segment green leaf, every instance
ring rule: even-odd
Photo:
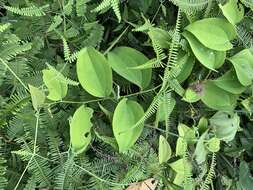
[[[241,21],[243,19],[244,15],[244,9],[242,5],[243,4],[238,3],[238,0],[230,0],[224,5],[219,4],[219,6],[221,9],[223,13],[223,14],[228,20],[231,24],[235,25]]]
[[[240,121],[240,117],[235,113],[229,114],[228,113],[219,111],[220,112],[218,112],[210,118],[210,125],[214,128],[214,132],[217,138],[218,138],[221,140],[228,142],[233,140],[239,128]]]
[[[208,121],[205,117],[201,117],[198,123],[197,127],[200,134],[204,133],[208,128]]]
[[[192,71],[195,61],[195,58],[192,56],[186,53],[187,54],[181,53],[179,53],[176,64],[181,68],[181,70],[178,76],[177,77],[178,82],[181,83],[187,79],[190,75]]]
[[[171,37],[168,32],[169,31],[166,31],[162,29],[154,27],[152,27],[152,29],[147,33],[152,36],[152,40],[156,41],[162,49],[163,48],[167,49],[169,48],[170,40],[171,42]]]
[[[58,78],[54,71],[50,69],[49,70],[45,69],[41,72],[43,72],[43,80],[49,91],[49,95],[46,97],[49,99],[55,101],[63,99],[66,95],[67,93],[68,87],[66,83],[61,82],[60,78]]]
[[[159,163],[161,164],[168,161],[171,158],[172,152],[171,148],[169,144],[165,138],[161,135],[160,134],[159,141]]]
[[[187,40],[189,43],[194,54],[201,64],[210,69],[213,70],[222,66],[225,60],[226,54],[226,52],[222,51],[217,51],[210,49],[206,47],[198,41],[199,40],[190,33],[186,31],[183,34],[183,35]]]
[[[220,139],[219,139],[215,137],[214,137],[210,139],[209,139],[206,144],[205,144],[207,149],[212,152],[214,153],[219,151],[220,149]]]
[[[231,57],[228,59],[233,65],[235,69],[237,76],[239,80],[242,85],[247,86],[252,84],[253,76],[253,55],[249,49],[246,49],[241,51],[232,57]]]
[[[80,51],[78,55],[76,69],[77,67],[77,75],[80,82],[83,88],[89,93],[94,96],[99,97],[105,97],[110,95],[112,91],[112,71],[105,57],[99,52],[90,46],[89,48],[85,48]]]
[[[182,99],[183,100],[187,102],[192,103],[199,101],[201,97],[200,96],[197,92],[195,92],[190,86],[185,92],[185,93]]]
[[[214,18],[207,18],[205,19],[199,20],[187,26],[185,29],[186,30],[192,33],[200,42],[201,43],[208,48],[218,51],[225,51],[233,48],[233,46],[230,42],[230,40],[232,40],[236,37],[236,33],[235,30],[232,25],[225,20],[226,19]]]
[[[184,175],[187,171],[187,173],[190,172],[191,172],[192,168],[190,163],[186,161],[182,158],[183,159],[180,159],[174,162],[169,164],[169,165],[176,173]]]
[[[152,69],[147,69],[141,70],[131,69],[131,67],[136,67],[145,63],[148,61],[148,58],[140,52],[132,48],[126,47],[117,47],[112,51],[108,53],[108,59],[109,63],[114,71],[118,73],[121,76],[143,89],[147,87],[149,84],[151,80]]]
[[[243,160],[240,164],[239,175],[239,185],[241,188],[241,190],[251,190],[253,185],[253,178],[250,171],[248,164],[244,161]]]
[[[46,97],[44,92],[38,88],[35,87],[31,85],[29,85],[30,95],[31,93],[32,104],[35,110],[39,110],[38,109],[45,101]]]
[[[178,130],[180,138],[184,138],[182,139],[186,140],[187,143],[194,143],[196,139],[195,133],[194,129],[191,128],[184,124],[180,123],[178,126]]]
[[[241,94],[246,88],[239,82],[235,72],[234,69],[231,69],[222,76],[217,79],[213,81],[215,85],[219,87],[224,90],[233,94]]]
[[[127,150],[132,146],[133,146],[136,141],[141,134],[142,131],[144,126],[144,122],[137,127],[133,129],[128,129],[130,128],[138,122],[139,120],[144,114],[143,108],[136,102],[131,100],[128,100],[124,98],[119,103],[114,111],[113,122],[112,127],[113,125],[113,132],[119,147],[119,152],[122,152]]]
[[[205,146],[204,141],[205,143],[205,139],[207,135],[208,130],[207,132],[206,130],[206,132],[202,134],[197,142],[196,148],[194,153],[195,157],[196,160],[198,164],[203,164],[201,163],[205,162],[207,154],[208,154],[208,151]]]
[[[76,154],[80,154],[81,153],[86,149],[89,144],[91,140],[91,133],[90,131],[92,126],[91,119],[93,114],[93,110],[92,109],[87,107],[81,106],[76,110],[70,123],[70,135],[71,145],[73,150]]]
[[[201,96],[201,100],[209,107],[216,110],[230,111],[233,110],[236,104],[237,96],[229,93],[220,88],[215,85],[213,81],[206,81],[203,85],[204,87],[203,92]]]

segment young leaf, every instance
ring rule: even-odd
[[[91,119],[93,114],[93,110],[92,109],[87,107],[81,106],[76,110],[70,123],[70,136],[71,144],[73,151],[77,154],[79,154],[83,152],[89,144],[91,140],[91,133],[90,131],[92,126]]]
[[[140,52],[132,48],[126,47],[117,47],[112,51],[108,53],[108,60],[113,70],[126,79],[131,82],[143,89],[147,87],[149,84],[151,80],[152,69],[147,69],[141,70],[131,69],[132,67],[136,67],[145,63],[148,61],[148,58]]]
[[[193,68],[195,62],[195,58],[191,55],[187,54],[179,53],[177,61],[176,65],[177,63],[181,69],[181,70],[177,77],[178,82],[181,83],[187,79],[190,75]]]
[[[215,85],[213,81],[206,81],[204,84],[203,94],[201,95],[201,99],[207,106],[216,110],[220,110],[229,111],[233,110],[236,104],[237,96],[229,93],[220,88]]]
[[[235,25],[241,21],[243,19],[244,15],[244,9],[242,5],[243,4],[238,3],[238,0],[230,0],[224,5],[219,4],[219,6],[221,9],[223,13],[223,14],[228,20],[231,24]]]
[[[225,20],[226,19],[214,18],[209,18],[205,19],[202,19],[188,25],[185,29],[186,30],[193,34],[202,44],[208,48],[218,51],[225,51],[233,48],[233,46],[230,42],[230,40],[232,40],[235,38],[236,34],[235,30],[232,25]]]
[[[43,80],[49,91],[49,95],[46,97],[49,99],[55,101],[63,99],[66,95],[67,93],[68,87],[66,83],[61,82],[53,70],[49,69],[50,70],[45,69],[41,72],[43,72]]]
[[[183,34],[183,35],[187,40],[189,43],[194,54],[201,64],[202,64],[206,67],[212,70],[214,70],[217,68],[218,68],[223,65],[224,61],[225,61],[226,53],[225,51],[216,51],[208,48],[201,44],[197,38],[189,32],[185,31]]]
[[[209,139],[206,144],[205,144],[207,149],[212,152],[214,153],[219,151],[220,149],[220,139],[219,139],[215,137],[214,137],[210,139]]]
[[[231,141],[234,139],[235,135],[239,128],[240,120],[239,116],[236,114],[230,114],[223,112],[218,112],[210,118],[210,125],[214,128],[214,132],[217,138],[218,138],[227,142]]]
[[[31,93],[32,104],[35,110],[39,110],[37,109],[44,103],[46,98],[45,93],[41,90],[31,85],[29,85],[30,95]]]
[[[231,69],[222,76],[217,79],[213,81],[215,85],[219,87],[224,90],[233,94],[241,94],[246,88],[239,82],[235,72],[233,69]]]
[[[241,51],[232,57],[231,56],[228,60],[232,63],[234,67],[238,78],[241,84],[245,86],[251,85],[253,80],[253,55],[249,49],[246,49]]]
[[[168,161],[170,158],[172,154],[172,151],[170,146],[166,139],[161,135],[160,134],[159,141],[159,163],[161,164]]]
[[[142,131],[144,126],[144,123],[141,124],[133,129],[128,129],[131,127],[137,122],[141,119],[144,114],[143,108],[136,102],[131,100],[123,99],[122,99],[117,106],[114,112],[112,127],[113,125],[113,132],[119,147],[119,152],[122,152],[128,150],[136,141],[141,134]]]
[[[207,132],[206,130],[206,132],[202,134],[197,142],[196,148],[194,153],[195,157],[196,160],[198,164],[203,164],[201,163],[205,162],[207,154],[208,154],[208,151],[205,146],[204,141],[205,143],[205,139],[207,135],[208,130]]]
[[[76,69],[77,67],[77,75],[80,82],[83,88],[89,93],[94,96],[99,97],[105,97],[110,95],[112,91],[112,72],[110,66],[104,56],[99,52],[93,48],[92,47],[88,47],[81,50],[78,55]]]

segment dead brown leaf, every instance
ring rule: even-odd
[[[134,183],[127,188],[126,190],[155,190],[156,187],[158,183],[158,181],[153,178],[150,178],[146,180],[141,182]]]

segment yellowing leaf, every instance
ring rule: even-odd
[[[241,3],[238,4],[238,0],[230,0],[224,5],[219,4],[219,6],[221,9],[223,13],[223,14],[228,20],[231,24],[235,25],[240,22],[243,18],[244,14],[244,9]]]
[[[110,66],[104,56],[99,52],[90,46],[89,48],[85,48],[80,51],[77,60],[77,67],[76,65],[78,79],[84,89],[89,93],[94,96],[99,97],[105,97],[110,95],[112,91],[112,72]]]
[[[122,152],[128,150],[136,141],[140,135],[143,129],[144,125],[144,123],[133,129],[128,129],[130,128],[139,121],[139,120],[144,114],[144,112],[141,106],[136,102],[131,100],[123,99],[122,99],[117,106],[114,112],[113,121],[113,132],[119,147],[119,152]]]
[[[46,97],[49,99],[55,101],[63,99],[66,95],[67,93],[68,87],[66,83],[61,82],[60,78],[58,78],[54,71],[50,69],[49,70],[45,69],[41,72],[43,72],[43,80],[49,91],[49,95]]]
[[[168,161],[170,158],[172,154],[172,151],[170,146],[166,139],[161,135],[160,134],[159,141],[159,163],[161,164]]]
[[[114,71],[129,81],[135,84],[141,88],[143,89],[147,87],[149,84],[151,80],[152,69],[147,69],[141,70],[133,69],[131,68],[136,67],[146,63],[148,59],[145,55],[138,51],[132,48],[126,47],[117,47],[112,51],[108,53],[108,59],[109,63]]]
[[[39,110],[38,109],[45,101],[46,97],[43,91],[31,85],[29,85],[30,95],[31,93],[32,104],[35,110]]]
[[[90,131],[92,126],[91,119],[93,114],[93,110],[92,109],[87,107],[81,106],[76,110],[70,123],[70,135],[71,145],[74,152],[78,154],[82,153],[86,148],[89,144],[91,140],[91,133]]]
[[[236,34],[235,30],[231,24],[224,19],[216,18],[207,18],[205,19],[199,20],[187,26],[185,29],[195,36],[202,44],[208,48],[218,51],[225,51],[230,49],[234,46],[230,43],[230,40],[234,39],[236,35]]]

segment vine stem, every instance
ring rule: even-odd
[[[0,58],[1,63],[11,72],[14,76],[21,84],[25,89],[29,91],[28,87],[24,84],[24,83],[16,74],[9,66],[4,60]]]

